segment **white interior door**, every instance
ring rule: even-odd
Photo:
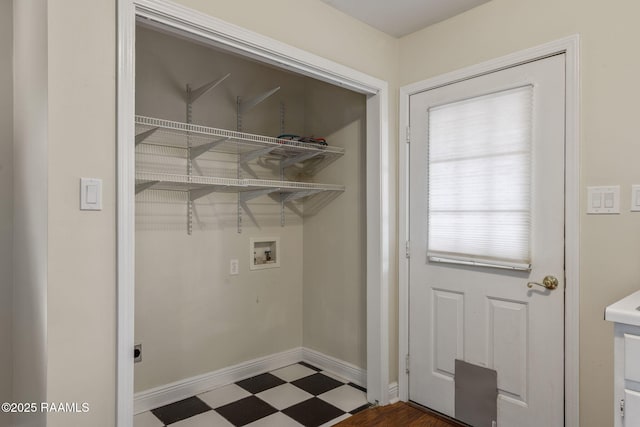
[[[455,387],[455,358],[496,370],[498,383],[497,426],[562,426],[564,418],[564,224],[565,55],[557,55],[419,93],[410,97],[410,239],[409,400],[454,417]],[[510,97],[530,119],[530,151],[517,163],[503,164],[509,150],[493,155],[481,151],[495,140],[492,136],[512,133],[512,118],[504,110],[485,115],[490,137],[477,139],[476,146],[460,145],[466,152],[453,154],[455,166],[446,165],[444,175],[434,176],[442,165],[434,163],[448,144],[447,136],[438,135],[435,121],[442,109],[459,115],[459,106],[466,103],[480,110],[491,107],[492,98]],[[448,123],[456,138],[477,137],[476,116],[463,114],[461,120]],[[512,219],[508,199],[525,203],[524,224]],[[553,290],[535,285],[528,287],[529,281],[542,284],[544,276],[554,276],[560,284]],[[477,177],[470,171],[482,156],[487,163],[479,168],[490,177]],[[452,170],[471,174],[465,178],[447,174]],[[474,215],[481,219],[475,223],[458,219]],[[467,232],[466,242],[451,242]],[[440,207],[456,205],[436,212],[430,205]],[[493,215],[483,219],[483,208]],[[515,236],[516,248],[508,241]],[[448,201],[434,200],[449,195]],[[438,137],[439,145],[429,148]],[[511,257],[508,251],[513,249],[517,254]],[[490,241],[495,232],[498,241]]]

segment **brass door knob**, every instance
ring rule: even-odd
[[[553,290],[557,288],[559,283],[557,278],[549,275],[549,276],[544,277],[543,282],[542,284],[535,282],[528,282],[527,286],[531,289],[534,285],[543,287],[550,290]]]

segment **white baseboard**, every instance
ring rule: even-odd
[[[366,371],[354,365],[311,349],[300,347],[259,358],[208,373],[136,393],[134,397],[134,414],[138,414],[226,385],[254,376],[271,371],[302,361],[306,362],[318,368],[335,374],[349,381],[362,387],[366,387]],[[389,383],[389,399],[390,403],[398,402],[398,383]]]
[[[187,398],[207,391],[286,366],[303,360],[303,348],[295,348],[283,352],[255,359],[225,368],[140,392],[134,395],[134,415]]]
[[[399,401],[399,389],[397,381],[389,384],[389,404],[391,404],[395,403]]]
[[[323,370],[329,371],[349,381],[362,387],[366,387],[366,370],[349,363],[308,348],[302,347],[302,353],[303,357],[302,360]]]

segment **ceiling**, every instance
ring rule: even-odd
[[[466,11],[490,0],[322,0],[322,1],[351,16],[394,37],[401,37]]]

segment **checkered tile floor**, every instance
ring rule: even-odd
[[[304,426],[308,427],[331,426],[368,407],[366,399],[366,390],[332,374],[305,363],[302,362],[244,380],[162,407],[134,416],[134,427],[160,427],[164,426],[187,427],[241,427],[295,427]]]

